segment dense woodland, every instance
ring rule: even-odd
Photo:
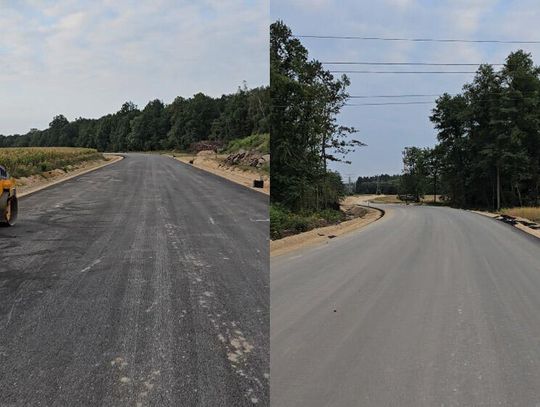
[[[437,138],[438,142],[434,148],[406,148],[403,154],[404,168],[402,187],[405,192],[420,195],[429,187],[446,196],[449,202],[455,206],[497,209],[501,207],[540,205],[540,68],[534,65],[530,55],[520,50],[509,55],[503,67],[497,71],[490,65],[480,65],[473,82],[464,85],[462,93],[457,95],[445,94],[438,99],[431,118],[438,132]]]
[[[269,89],[264,87],[248,90],[245,85],[234,94],[215,98],[199,93],[190,98],[177,97],[172,103],[167,105],[157,99],[149,102],[141,111],[132,102],[126,102],[118,112],[95,119],[79,118],[71,122],[62,115],[55,116],[46,130],[33,129],[24,135],[0,136],[0,147],[59,146],[96,148],[100,151],[145,151],[167,149],[187,149],[194,143],[204,140],[216,140],[224,143],[234,139],[246,137],[252,134],[269,132],[269,111],[270,107]]]
[[[348,138],[349,134],[354,133],[354,129],[338,125],[335,118],[348,98],[346,90],[350,80],[345,76],[336,78],[322,66],[319,61],[309,59],[307,50],[283,22],[278,21],[272,24],[270,38],[271,92],[272,105],[271,116],[271,132],[272,202],[296,212],[307,212],[335,208],[345,191],[339,174],[328,170],[327,165],[329,161],[343,161],[346,154],[363,143]]]
[[[358,194],[376,194],[395,195],[399,193],[400,180],[401,176],[397,175],[381,174],[381,175],[358,177],[355,186],[354,192]]]

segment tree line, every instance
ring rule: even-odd
[[[338,207],[340,198],[344,195],[345,191],[340,175],[327,169],[330,161],[344,161],[347,154],[362,143],[348,138],[356,129],[337,124],[336,117],[348,97],[346,89],[350,83],[346,75],[336,78],[316,60],[310,60],[307,50],[282,21],[277,21],[271,25],[270,35],[271,115],[271,168],[272,182],[271,201],[295,212],[309,212]]]
[[[95,148],[100,151],[146,151],[168,149],[188,149],[192,144],[205,140],[213,140],[225,143],[233,139],[242,138],[258,133],[269,133],[270,93],[268,87],[248,89],[245,84],[235,93],[215,98],[199,93],[190,98],[177,97],[172,103],[167,105],[158,99],[150,101],[141,111],[133,102],[125,102],[119,111],[96,119],[79,118],[71,122],[63,115],[55,116],[46,130],[33,129],[22,135],[0,136],[0,147],[59,146]]]
[[[381,175],[369,176],[361,176],[356,180],[354,192],[357,194],[373,194],[396,195],[399,193],[399,189],[401,177],[400,175],[379,174]]]
[[[404,169],[402,179],[402,188],[409,193],[421,195],[429,188],[444,196],[453,206],[497,209],[504,207],[533,205],[538,207],[540,199],[540,68],[534,65],[530,54],[520,50],[509,54],[502,69],[497,71],[490,65],[480,65],[472,82],[464,85],[461,93],[456,95],[444,94],[438,98],[430,119],[434,124],[437,131],[437,144],[432,148],[408,147],[403,153]]]

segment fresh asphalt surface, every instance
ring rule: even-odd
[[[439,207],[383,205],[389,211],[382,219],[352,234],[331,240],[329,244],[271,259],[271,406],[330,406],[334,407],[377,406],[540,406],[540,241],[510,226],[474,213]]]
[[[157,155],[128,154],[124,160],[21,199],[19,222],[14,228],[0,228],[0,406],[268,406],[269,342],[268,213],[266,196],[191,167],[170,158]]]

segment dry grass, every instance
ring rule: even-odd
[[[382,196],[371,199],[370,200],[371,202],[376,203],[402,203],[404,202],[397,198],[397,195],[382,195]]]
[[[397,195],[383,195],[374,198],[370,198],[370,201],[376,203],[406,203],[397,197]],[[421,200],[422,203],[433,203],[433,195],[425,195]],[[441,203],[441,195],[436,195],[436,201],[437,203]]]
[[[42,173],[56,169],[60,169],[67,171],[68,167],[87,161],[104,159],[103,155],[93,149],[83,148],[59,147],[23,147],[19,148],[0,148],[0,165],[4,165],[12,176],[16,178],[29,176]]]
[[[517,207],[504,209],[500,213],[504,214],[517,217],[525,218],[535,222],[540,222],[540,207]]]

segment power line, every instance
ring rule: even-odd
[[[294,35],[294,37],[299,38],[328,39],[355,40],[384,41],[395,41],[418,42],[430,42],[453,43],[488,43],[511,44],[540,44],[540,40],[478,40],[456,39],[419,38],[375,37],[351,36],[340,36],[318,35]]]
[[[394,102],[377,102],[355,103],[346,103],[342,106],[352,107],[359,106],[376,106],[399,105],[414,105],[431,104],[436,103],[435,99],[430,101],[416,101]],[[402,95],[357,95],[349,96],[348,99],[361,98],[386,98],[417,97],[430,97],[443,96],[439,94],[434,94],[430,95],[426,94],[422,94],[408,95],[404,94]],[[503,99],[507,100],[520,101],[528,97],[526,96],[517,96],[515,97],[503,96]],[[475,101],[482,102],[490,102],[498,100],[495,98],[483,98],[475,99]],[[293,105],[272,105],[273,108],[287,108]],[[492,93],[488,92],[487,94],[499,95],[499,93]],[[533,94],[534,96],[538,96],[537,94]]]
[[[478,66],[483,64],[487,65],[496,66],[502,66],[505,64],[497,64],[475,63],[441,63],[419,62],[366,62],[360,61],[356,62],[338,61],[325,61],[321,64],[332,65],[363,65],[386,66]]]
[[[375,106],[398,105],[411,105],[432,104],[437,101],[433,100],[431,101],[417,101],[395,102],[378,102],[356,103],[347,103],[343,105],[352,107],[357,106]],[[484,99],[477,99],[478,102],[491,102],[496,100],[496,98]],[[506,97],[507,100],[512,100],[516,101],[523,100],[523,98],[519,97]]]
[[[401,94],[397,95],[350,95],[349,98],[354,99],[380,98],[400,98],[421,97],[435,97],[442,96],[442,94]]]
[[[444,93],[432,94],[395,94],[391,95],[387,94],[379,95],[349,95],[348,98],[355,99],[381,98],[402,98],[425,97],[438,97],[442,96],[446,93],[450,96],[454,96],[463,95],[463,93],[458,93],[442,92]],[[522,92],[522,97],[516,96],[511,97],[505,96],[507,98],[513,99],[517,98],[517,99],[531,96],[540,96],[540,93],[536,91],[529,92]],[[501,92],[482,92],[482,94],[489,95],[501,95]]]
[[[432,104],[436,102],[434,101],[413,101],[409,102],[390,102],[372,103],[368,103],[348,104],[343,105],[345,106],[374,106],[395,105],[409,105],[428,104]]]
[[[360,70],[329,70],[328,72],[332,73],[355,74],[475,74],[475,71],[382,71]]]

